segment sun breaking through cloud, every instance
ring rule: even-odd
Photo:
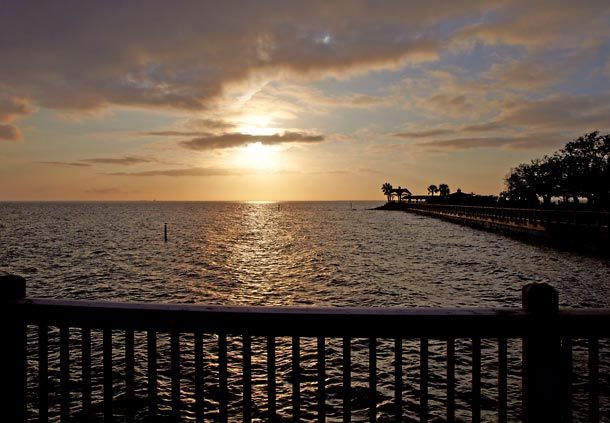
[[[258,192],[299,199],[316,191],[315,199],[378,198],[379,179],[396,180],[418,193],[440,178],[473,192],[498,193],[505,173],[517,163],[548,154],[575,137],[595,130],[610,132],[610,3],[600,0],[574,1],[445,2],[279,1],[231,1],[222,3],[193,0],[169,3],[158,0],[90,3],[59,0],[52,2],[4,2],[0,16],[0,176],[11,184],[0,184],[0,199],[34,199],[44,186],[45,196],[60,199],[116,195],[118,199],[153,194],[160,189],[180,199],[234,199],[239,187],[251,182]],[[205,182],[184,187],[178,181],[198,178]],[[125,187],[114,190],[120,177],[125,177]],[[478,168],[480,177],[470,176]]]

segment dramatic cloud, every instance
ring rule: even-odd
[[[213,134],[208,132],[185,131],[173,130],[168,130],[166,131],[160,131],[142,132],[141,135],[154,136],[167,137],[171,137],[184,136],[186,137],[191,136],[195,136],[204,137],[213,136]]]
[[[432,174],[458,177],[476,166],[487,172],[481,183],[491,190],[492,168],[510,167],[515,157],[540,156],[585,132],[610,130],[610,6],[609,0],[512,0],[416,1],[310,0],[230,0],[226,2],[141,0],[84,2],[59,0],[26,2],[5,1],[0,8],[0,150],[2,170],[29,185],[30,197],[53,185],[61,188],[54,195],[60,197],[71,190],[82,194],[87,188],[119,186],[111,175],[168,177],[160,187],[155,179],[123,178],[123,195],[164,190],[169,196],[198,197],[196,184],[184,184],[180,177],[235,175],[203,194],[212,198],[235,197],[252,173],[266,165],[270,173],[299,170],[283,182],[291,191],[279,192],[277,187],[254,186],[251,196],[303,196],[329,189],[341,196],[354,191],[336,180],[359,185],[355,190],[367,190],[360,179],[325,177],[334,187],[301,189],[311,182],[311,172],[328,175],[338,171],[376,180],[375,168],[392,178],[437,179]],[[286,148],[238,149],[255,143],[298,147]],[[27,162],[48,165],[24,178]],[[23,195],[12,188],[0,192],[6,198]],[[483,165],[477,161],[483,154],[491,159]],[[106,195],[101,191],[86,198]]]
[[[0,122],[7,122],[12,120],[21,115],[25,115],[31,113],[34,109],[30,106],[29,106],[25,99],[4,94],[0,94]]]
[[[520,60],[515,59],[505,62],[492,65],[490,69],[485,75],[488,81],[492,81],[496,85],[505,88],[509,88],[523,90],[540,90],[563,81],[569,75],[572,66],[567,66],[566,63],[554,64],[554,72],[549,72],[549,63],[539,59],[528,58]]]
[[[496,8],[495,17],[486,22],[478,22],[461,29],[455,37],[455,41],[471,44],[477,41],[495,45],[505,44],[521,46],[531,49],[543,49],[551,45],[560,45],[564,48],[583,45],[583,24],[587,29],[588,39],[593,39],[608,35],[607,29],[609,10],[609,4],[604,0],[586,0],[581,2],[544,0],[535,2],[525,1],[513,1],[502,4]]]
[[[223,120],[203,119],[190,119],[181,125],[185,129],[179,130],[172,130],[154,131],[142,132],[141,135],[161,136],[174,137],[178,136],[205,137],[211,136],[215,133],[219,132],[223,133],[235,128],[235,124]]]
[[[489,122],[485,123],[466,125],[458,129],[459,133],[460,132],[470,133],[499,131],[505,129],[506,125],[502,123],[498,122]]]
[[[180,145],[188,149],[200,151],[205,150],[232,148],[242,146],[253,143],[259,142],[264,145],[273,145],[289,143],[316,143],[324,141],[324,137],[320,135],[312,135],[295,132],[286,132],[282,134],[266,135],[256,135],[237,133],[226,134],[218,136],[202,137],[180,142]]]
[[[487,122],[487,123],[459,126],[452,128],[440,128],[417,131],[392,134],[393,137],[407,139],[423,139],[462,133],[470,133],[493,132],[505,129],[506,125],[499,122]]]
[[[9,2],[4,4],[0,22],[0,57],[7,58],[0,69],[0,82],[12,87],[17,93],[49,108],[82,110],[100,108],[111,104],[200,110],[211,106],[230,84],[243,81],[259,72],[287,72],[310,77],[363,71],[371,69],[391,69],[405,63],[437,58],[442,42],[430,29],[453,17],[482,12],[484,2],[445,4],[442,8],[432,5],[412,4],[407,7],[399,1],[379,5],[362,2],[338,1],[285,2],[281,1],[212,3],[193,0],[171,5],[162,1],[149,0],[124,3],[102,2],[91,4],[63,1],[32,4]]]
[[[236,126],[233,123],[223,120],[194,118],[187,121],[184,126],[192,130],[205,131],[227,131],[232,129]]]
[[[416,132],[408,132],[393,134],[394,137],[400,138],[411,139],[422,138],[426,138],[449,134],[453,132],[453,130],[447,129],[433,129],[429,130],[424,130]]]
[[[299,104],[302,108],[306,108],[308,112],[317,112],[326,113],[332,108],[368,109],[372,107],[383,106],[390,106],[397,100],[391,96],[381,96],[359,93],[352,93],[345,95],[330,95],[318,89],[300,85],[294,85],[284,84],[280,87],[266,86],[257,93],[257,101],[267,101],[270,106],[277,103],[277,99],[281,99],[287,102],[289,107],[295,104]]]
[[[242,175],[244,171],[240,171],[232,169],[208,168],[192,167],[194,168],[170,169],[135,172],[119,172],[107,173],[107,175],[118,176],[133,176],[144,177],[157,176],[180,177],[198,177],[221,176]]]
[[[517,149],[531,149],[543,147],[556,147],[565,144],[565,138],[561,134],[553,133],[544,133],[540,134],[530,134],[523,136],[501,137],[483,137],[473,138],[467,137],[428,141],[419,144],[427,149],[439,151],[446,150],[461,150],[477,148],[504,148],[516,150]]]
[[[79,159],[79,160],[73,162],[63,161],[39,161],[40,164],[63,166],[86,167],[91,166],[94,164],[102,164],[126,166],[148,163],[154,163],[159,161],[150,158],[134,156],[126,156],[122,157],[105,157]]]
[[[40,161],[36,163],[42,164],[56,166],[62,166],[83,167],[89,167],[92,165],[91,164],[79,162],[75,162],[55,161]]]
[[[148,158],[132,156],[124,156],[126,157],[114,158],[90,158],[80,160],[83,162],[97,164],[125,165],[128,166],[138,164],[154,162],[154,160]]]
[[[496,120],[507,124],[534,127],[542,129],[551,129],[562,128],[571,130],[584,131],[598,129],[604,131],[610,130],[610,94],[593,96],[555,95],[535,100],[527,100],[508,104]]]
[[[20,130],[16,126],[7,124],[0,124],[0,140],[16,141],[22,139],[22,135]]]
[[[422,129],[393,134],[394,137],[410,140],[426,140],[417,145],[434,150],[454,150],[480,148],[527,149],[554,147],[584,133],[596,130],[606,133],[610,131],[610,94],[586,95],[553,94],[532,99],[522,96],[508,96],[508,100],[502,102],[501,107],[489,109],[487,121],[480,123],[450,124],[443,122],[436,127],[427,126]]]
[[[15,125],[11,124],[14,120],[20,116],[30,114],[34,109],[29,105],[25,99],[0,93],[0,140],[16,141],[22,139],[21,131]],[[0,89],[2,85],[0,80]]]
[[[522,149],[536,149],[562,146],[568,140],[590,131],[599,130],[604,133],[610,131],[610,94],[590,95],[551,95],[535,99],[520,98],[505,102],[502,108],[488,122],[456,125],[443,123],[436,128],[430,128],[394,134],[394,137],[410,140],[423,140],[416,145],[428,150],[436,151],[447,150],[461,150],[479,148]]]

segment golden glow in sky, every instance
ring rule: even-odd
[[[273,170],[278,169],[281,164],[279,157],[278,147],[274,146],[268,146],[264,145],[260,142],[254,142],[244,147],[240,147],[235,153],[234,165],[238,168],[245,169],[256,169]]]
[[[513,166],[555,151],[586,132],[610,133],[610,2],[603,0],[538,2],[522,1],[421,2],[389,1],[382,8],[374,2],[260,2],[240,1],[228,3],[186,0],[176,4],[159,0],[122,3],[119,12],[116,2],[69,2],[61,0],[33,4],[16,1],[3,3],[0,26],[0,200],[385,200],[380,187],[385,181],[423,195],[430,184],[447,183],[452,190],[496,195],[505,188],[503,179]]]

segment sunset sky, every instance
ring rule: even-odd
[[[509,168],[554,151],[579,135],[596,130],[610,132],[610,1],[247,1],[34,1],[0,0],[0,200],[384,200],[380,187],[386,181],[424,195],[427,185],[446,183],[454,190],[498,195]]]

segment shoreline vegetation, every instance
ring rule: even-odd
[[[506,189],[497,196],[489,195],[466,194],[459,189],[452,194],[447,184],[431,185],[427,188],[428,195],[413,195],[405,188],[394,188],[387,182],[380,188],[389,201],[375,210],[397,210],[413,212],[500,233],[538,244],[550,244],[557,247],[609,257],[608,227],[610,203],[610,134],[602,135],[595,131],[570,142],[563,148],[552,155],[520,164],[505,176]]]
[[[497,195],[480,195],[473,193],[465,193],[459,188],[453,194],[447,184],[431,185],[427,187],[428,195],[412,195],[408,189],[399,187],[395,189],[388,181],[382,185],[381,190],[387,198],[387,205],[383,208],[396,208],[390,203],[413,202],[424,202],[428,204],[442,204],[544,209],[560,209],[602,211],[610,211],[610,134],[602,135],[597,130],[569,142],[561,149],[549,156],[534,159],[529,163],[523,163],[511,169],[504,179],[506,189]]]

